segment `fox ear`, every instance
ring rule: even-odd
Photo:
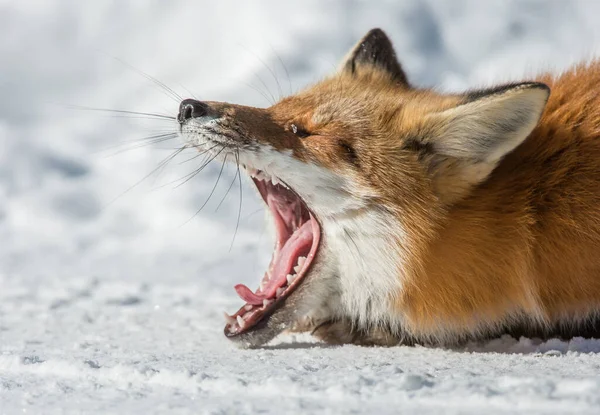
[[[421,159],[428,159],[428,168],[446,192],[462,193],[485,180],[504,156],[511,152],[527,138],[538,123],[546,104],[550,91],[547,85],[540,83],[522,83],[508,85],[492,89],[471,92],[466,94],[460,104],[455,107],[439,112],[429,114],[426,118],[427,136],[420,141],[419,146],[429,154]]]
[[[391,42],[385,33],[380,29],[376,28],[369,31],[355,46],[351,51],[345,60],[342,66],[342,70],[354,74],[366,68],[375,67],[388,73],[394,81],[404,85],[409,85],[406,76],[397,58]]]
[[[523,83],[508,85],[488,90],[474,91],[466,94],[461,104],[453,108],[430,115],[431,121],[438,125],[438,133],[431,144],[437,153],[454,158],[475,160],[485,163],[495,164],[504,156],[513,150],[527,138],[539,121],[548,98],[550,90],[547,85],[540,83]]]

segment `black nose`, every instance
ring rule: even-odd
[[[188,120],[192,118],[196,118],[201,117],[208,115],[209,109],[208,105],[200,101],[192,99],[186,99],[181,102],[179,109],[179,113],[177,118],[180,123],[183,123]]]

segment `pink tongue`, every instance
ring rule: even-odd
[[[284,286],[287,283],[286,276],[296,263],[298,257],[308,252],[312,246],[313,238],[313,231],[311,223],[313,219],[311,218],[292,234],[283,247],[278,253],[276,251],[272,269],[271,278],[267,281],[263,291],[252,292],[246,285],[239,284],[234,287],[239,296],[246,302],[253,305],[262,305],[264,299],[271,299],[275,298],[277,288]],[[308,264],[303,265],[303,267],[307,266]]]

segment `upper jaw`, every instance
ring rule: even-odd
[[[257,169],[253,167],[242,164],[241,166],[247,173],[251,178],[259,180],[264,180],[269,182],[275,185],[279,184],[287,189],[291,188],[282,180],[276,176],[270,174],[264,170]]]
[[[333,217],[339,213],[358,208],[359,202],[351,194],[349,190],[353,188],[346,177],[316,163],[311,161],[303,161],[296,158],[291,150],[278,150],[269,144],[247,137],[241,137],[232,129],[223,124],[224,120],[220,117],[209,121],[201,121],[197,119],[193,119],[181,125],[180,133],[185,142],[201,150],[207,150],[218,158],[223,158],[228,154],[234,154],[227,160],[236,162],[245,169],[250,176],[256,175],[258,171],[273,181],[282,183],[294,190],[319,217]]]
[[[179,134],[187,146],[206,150],[216,153],[223,148],[230,149],[230,151],[239,150],[242,144],[245,140],[232,130],[222,124],[226,121],[222,118],[214,118],[202,117],[188,120],[179,124]],[[215,146],[210,150],[209,146]]]
[[[239,163],[244,166],[250,176],[258,171],[274,183],[279,183],[290,188],[301,197],[313,213],[321,220],[329,218],[334,218],[339,214],[362,207],[362,201],[355,199],[350,191],[353,187],[348,178],[314,162],[300,160],[294,156],[291,150],[277,150],[267,144],[259,144],[253,149],[239,149]]]

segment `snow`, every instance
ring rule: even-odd
[[[129,141],[174,130],[171,123],[122,117],[69,108],[73,105],[175,114],[177,102],[129,66],[151,74],[183,95],[255,105],[268,105],[268,100],[308,84],[331,72],[348,48],[370,28],[380,26],[390,34],[412,82],[449,91],[479,86],[548,68],[559,70],[598,52],[600,4],[589,1],[369,1],[152,2],[0,1],[0,6],[2,72],[0,82],[0,413],[400,413],[578,413],[597,413],[600,405],[600,340],[547,341],[503,338],[454,350],[417,347],[373,348],[325,346],[306,336],[286,335],[260,350],[237,350],[223,335],[223,309],[233,313],[241,303],[232,287],[235,283],[255,284],[270,255],[271,245],[258,198],[245,180],[239,228],[235,233],[239,204],[237,182],[217,209],[236,172],[226,169],[212,199],[201,213],[195,214],[213,188],[220,166],[215,163],[180,187],[177,181],[198,167],[198,159],[182,162],[193,155],[181,155],[160,172],[130,189],[178,145],[173,141],[126,150]]]

